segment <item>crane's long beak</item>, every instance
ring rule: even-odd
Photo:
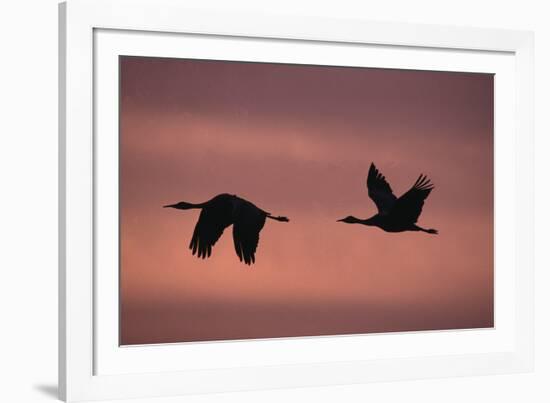
[[[178,205],[176,204],[172,204],[168,205],[164,205],[163,208],[174,208]]]
[[[344,219],[340,219],[338,220],[336,221],[338,222],[344,222]]]

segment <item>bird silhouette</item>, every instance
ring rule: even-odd
[[[378,209],[378,213],[370,218],[364,219],[360,219],[353,216],[349,216],[337,221],[347,223],[356,223],[371,226],[376,226],[387,232],[422,231],[431,234],[438,234],[438,231],[434,229],[426,229],[416,225],[416,223],[421,213],[424,202],[434,187],[430,181],[426,176],[421,174],[410,190],[398,198],[394,194],[389,184],[373,163],[371,163],[367,179],[367,185],[369,197],[373,200]]]
[[[201,209],[199,219],[195,227],[189,247],[192,250],[192,254],[204,259],[211,256],[212,248],[221,236],[227,226],[233,225],[233,237],[235,249],[240,261],[248,265],[255,263],[255,255],[259,240],[259,235],[267,218],[282,222],[289,222],[288,218],[281,216],[273,216],[250,202],[235,195],[225,194],[220,194],[205,202],[196,204],[182,201],[178,203],[164,206],[163,207],[183,210],[194,209]]]

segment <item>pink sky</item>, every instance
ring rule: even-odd
[[[121,344],[139,344],[186,341],[343,334],[393,331],[493,327],[493,75],[477,74],[124,57],[121,61],[121,173]],[[163,210],[163,205],[180,201],[201,202],[223,192],[236,194],[277,215],[288,215],[290,223],[267,222],[262,232],[254,267],[242,265],[234,251],[230,228],[215,245],[211,259],[199,260],[187,248],[200,211]],[[371,160],[375,162],[399,197],[423,172],[436,184],[424,207],[418,224],[441,231],[437,236],[420,233],[386,233],[376,228],[335,222],[348,215],[366,218],[376,213],[376,207],[368,197],[365,182]]]

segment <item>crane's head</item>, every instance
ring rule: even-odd
[[[351,223],[359,223],[361,220],[353,216],[348,216],[342,219],[336,221],[338,222]]]
[[[190,209],[194,207],[194,205],[190,203],[184,202],[182,202],[184,201],[173,204],[167,205],[162,206],[165,208],[172,208],[184,210]]]

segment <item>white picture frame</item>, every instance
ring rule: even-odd
[[[166,0],[71,0],[60,5],[60,156],[59,387],[61,398],[67,401],[142,397],[303,386],[327,385],[434,377],[521,372],[533,369],[533,35],[529,32],[312,18],[203,12],[187,9],[182,2]],[[495,166],[496,187],[495,234],[496,238],[495,267],[507,267],[496,274],[496,318],[495,332],[488,335],[473,331],[441,333],[425,332],[364,337],[328,337],[278,341],[226,343],[206,343],[195,349],[181,346],[139,347],[130,354],[119,347],[113,339],[113,322],[118,316],[109,315],[117,283],[103,268],[103,254],[97,254],[97,246],[106,240],[97,226],[104,218],[102,203],[113,199],[98,199],[96,179],[112,168],[106,155],[116,154],[108,142],[97,142],[97,127],[110,140],[108,115],[115,115],[106,83],[118,79],[109,74],[109,60],[121,52],[161,56],[178,56],[181,35],[191,35],[198,40],[222,38],[238,45],[239,41],[276,41],[281,53],[267,61],[288,61],[293,55],[292,46],[322,45],[337,53],[339,46],[347,47],[353,64],[353,53],[367,47],[382,49],[388,56],[381,67],[404,68],[402,52],[416,53],[418,60],[413,65],[428,69],[495,72],[503,84],[497,87],[503,102],[496,95]],[[382,350],[393,342],[401,346],[394,355],[367,354],[370,344]],[[189,365],[172,365],[167,359],[181,353]],[[268,355],[267,350],[292,352],[285,361],[284,354]],[[513,224],[503,227],[500,217],[513,217]],[[117,35],[135,36],[133,40],[117,39]],[[463,350],[449,348],[458,341]],[[191,357],[208,364],[194,365]],[[234,359],[237,350],[241,359]]]

